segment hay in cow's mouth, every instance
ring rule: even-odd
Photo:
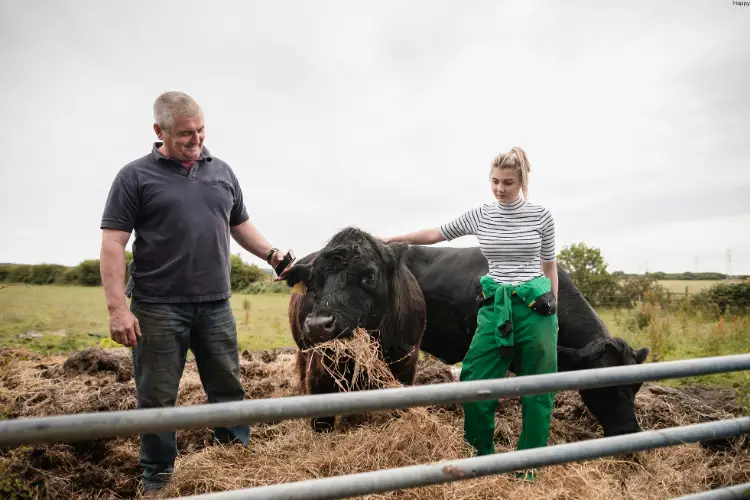
[[[470,456],[463,443],[463,421],[460,405],[436,406],[364,415],[356,419],[342,419],[332,434],[315,434],[306,419],[251,425],[251,447],[211,446],[209,430],[178,431],[179,454],[174,479],[162,496],[171,497],[251,487],[441,461]],[[717,449],[688,444],[638,454],[543,468],[544,479],[533,485],[516,481],[511,473],[359,498],[456,499],[512,498],[516,500],[543,498],[665,498],[750,481],[750,439],[744,438]],[[46,490],[39,498],[133,498],[139,494],[138,437],[132,437],[90,442],[27,447],[0,451],[0,493],[6,494],[4,478],[18,479],[15,492]],[[0,404],[0,410],[9,418],[132,408],[135,404],[133,381],[117,381],[122,376],[118,362],[67,363],[70,370],[64,369],[65,356],[44,358],[27,353],[0,351]],[[673,389],[646,383],[637,396],[636,414],[646,430],[732,417],[742,412],[731,390],[712,390],[710,399],[697,389]],[[296,380],[293,349],[242,354],[242,380],[249,398],[293,396],[300,393]],[[575,391],[556,394],[550,445],[597,437],[600,431]],[[520,401],[512,399],[501,401],[496,420],[496,451],[501,452],[513,449],[521,428]],[[187,363],[177,404],[198,404],[206,401],[193,361]],[[421,361],[416,384],[452,381],[450,367],[428,357]],[[96,361],[99,355],[120,356],[119,350],[89,351],[74,358]]]
[[[335,338],[304,350],[311,354],[321,356],[325,362],[321,364],[342,391],[380,387],[396,387],[400,385],[391,372],[381,356],[379,344],[367,330],[357,327],[351,335],[344,338]],[[350,377],[335,369],[348,361],[352,364],[352,372]]]

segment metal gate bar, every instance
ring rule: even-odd
[[[750,482],[744,484],[717,489],[678,497],[676,497],[672,500],[723,500],[746,499],[750,499]]]
[[[317,500],[347,498],[362,495],[470,479],[496,474],[609,456],[720,438],[734,437],[750,431],[750,417],[745,417],[604,438],[593,439],[573,443],[456,460],[340,476],[184,497],[197,500],[252,500],[256,499],[275,500]]]
[[[140,409],[112,412],[100,412],[0,421],[0,446],[50,443],[60,441],[70,442],[193,428],[205,428],[274,421],[289,419],[405,408],[437,404],[445,404],[514,397],[566,390],[592,388],[621,385],[647,381],[746,370],[750,369],[750,354],[743,354],[674,361],[495,379],[330,394],[298,396],[152,409]]]

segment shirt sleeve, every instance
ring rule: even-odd
[[[244,222],[249,219],[249,215],[246,209],[242,190],[239,181],[230,167],[230,173],[235,193],[233,204],[230,214],[230,226],[236,226]]]
[[[138,193],[138,182],[134,171],[129,169],[123,169],[118,172],[110,188],[103,212],[100,229],[114,229],[130,233],[134,228],[135,222],[140,204]]]
[[[555,237],[555,225],[553,216],[549,210],[545,210],[542,216],[541,221],[541,257],[543,261],[551,262],[556,260]]]
[[[478,207],[465,212],[458,217],[447,223],[440,226],[439,229],[444,238],[448,241],[464,236],[471,235],[476,235],[482,215],[481,207]]]

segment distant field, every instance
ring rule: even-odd
[[[686,286],[689,294],[697,293],[718,283],[723,282],[727,283],[736,282],[735,280],[660,280],[657,282],[669,291],[673,293],[685,293]]]
[[[41,286],[14,286],[0,290],[0,345],[21,345],[46,353],[68,351],[98,345],[102,338],[109,338],[108,321],[103,289],[99,287],[45,285]],[[250,295],[235,294],[230,301],[237,321],[240,349],[264,349],[294,345],[288,329],[286,310],[289,297],[284,294]],[[251,303],[246,325],[243,303],[246,298]],[[18,336],[26,336],[26,340]]]

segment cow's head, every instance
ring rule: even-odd
[[[583,401],[602,425],[605,437],[642,431],[635,416],[634,402],[635,396],[642,384],[638,383],[628,385],[580,390]],[[623,339],[615,338],[605,338],[591,343],[580,349],[574,349],[558,346],[558,363],[559,371],[567,371],[627,365],[640,364],[644,362],[648,355],[650,349],[644,347],[637,351],[631,348]]]
[[[339,232],[318,253],[310,263],[294,265],[283,278],[291,287],[300,282],[305,288],[305,309],[308,313],[301,323],[302,334],[307,344],[315,344],[335,338],[344,338],[351,335],[356,328],[360,327],[372,332],[384,345],[388,340],[384,338],[389,332],[399,329],[394,323],[404,316],[400,311],[408,297],[398,298],[403,292],[405,275],[411,275],[402,260],[408,245],[399,243],[383,244],[365,232],[354,228],[348,228]]]

